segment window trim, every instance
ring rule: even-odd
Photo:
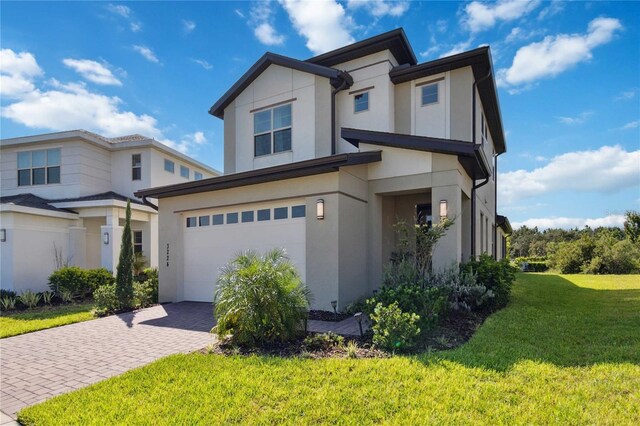
[[[61,184],[62,178],[61,166],[62,160],[61,151],[62,151],[61,147],[54,147],[48,148],[20,151],[16,152],[16,171],[17,185],[18,187],[39,186]],[[33,167],[33,152],[44,152],[44,164],[41,166]],[[26,154],[27,152],[29,156],[29,167],[21,168],[19,160],[20,154]],[[43,169],[43,175],[44,183],[34,183],[34,171]],[[49,165],[49,151],[53,151],[58,150],[58,163]],[[29,184],[20,184],[20,172],[29,170]],[[50,170],[58,168],[58,182],[49,182]]]
[[[271,106],[258,109],[252,111],[254,123],[253,137],[254,151],[254,158],[265,157],[269,155],[274,155],[293,151],[293,102],[284,101],[281,103],[274,104]],[[275,128],[274,123],[274,113],[275,109],[283,107],[289,105],[291,110],[291,120],[289,126]],[[288,150],[275,151],[275,133],[288,130],[289,130],[290,136],[290,146]],[[256,133],[255,124],[255,114],[267,112],[268,110],[270,117],[270,130],[258,133]],[[267,153],[258,155],[257,152],[256,137],[269,135],[270,139],[270,151]]]
[[[142,179],[142,157],[141,153],[132,153],[131,156],[131,168],[132,176],[131,174],[132,181],[141,181]],[[139,165],[135,165],[134,160],[134,156],[139,156],[140,162],[139,160]],[[134,174],[134,170],[139,170],[139,177],[135,178]]]

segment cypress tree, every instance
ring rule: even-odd
[[[119,260],[116,276],[116,295],[121,309],[126,310],[131,309],[133,302],[133,261],[134,259],[131,226],[131,215],[130,200],[127,201],[125,225],[123,231]]]

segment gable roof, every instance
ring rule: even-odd
[[[480,179],[490,177],[490,168],[481,146],[470,142],[421,136],[382,132],[348,128],[341,128],[341,137],[356,147],[362,143],[406,149],[445,154],[457,156],[459,161],[471,179]]]
[[[337,171],[341,167],[363,164],[380,161],[382,159],[380,150],[364,152],[340,154],[264,168],[215,177],[201,180],[141,190],[136,192],[135,196],[142,198],[146,197],[161,198],[213,191],[295,178],[333,172]]]
[[[416,57],[403,29],[399,28],[361,41],[360,41],[311,58],[305,61],[308,62],[325,66],[332,66],[388,49],[400,64],[415,65],[417,62]]]
[[[267,52],[211,107],[208,113],[223,120],[224,116],[224,109],[264,71],[273,64],[313,74],[330,79],[331,85],[335,88],[339,87],[345,80],[349,87],[353,82],[351,76],[346,72],[320,65],[315,64],[268,52]]]
[[[478,83],[478,90],[497,152],[503,154],[506,150],[506,145],[499,104],[497,90],[489,46],[480,48],[417,65],[407,66],[399,66],[391,70],[389,74],[392,82],[398,84],[432,75],[465,67],[471,66],[476,80],[484,79]],[[490,74],[490,78],[483,78]]]

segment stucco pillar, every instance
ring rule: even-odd
[[[149,221],[143,226],[143,236],[146,247],[142,248],[146,251],[146,256],[150,267],[158,268],[158,255],[159,245],[158,240],[159,236],[158,219],[158,214],[149,213]]]
[[[462,253],[462,222],[463,218],[461,200],[461,188],[454,184],[453,186],[432,187],[432,207],[434,223],[440,219],[440,205],[441,201],[447,201],[447,216],[454,220],[454,224],[450,227],[446,234],[438,241],[433,254],[433,271],[437,272],[460,262]]]
[[[72,264],[83,268],[87,268],[86,261],[86,227],[82,226],[82,221],[74,226],[69,227],[69,255]]]
[[[106,225],[101,226],[101,242],[102,246],[101,251],[101,266],[111,271],[115,274],[120,254],[120,249],[123,231],[123,227],[119,225],[119,217],[117,209],[112,209],[107,212],[106,221]],[[108,234],[108,244],[105,244],[105,234]]]

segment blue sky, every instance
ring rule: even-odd
[[[138,132],[155,138],[222,170],[222,121],[207,114],[208,108],[267,50],[302,59],[402,26],[420,62],[490,44],[496,71],[508,151],[500,160],[499,210],[517,227],[522,224],[548,226],[620,225],[625,209],[640,209],[640,2],[580,2],[502,1],[495,3],[467,2],[315,1],[283,0],[267,2],[2,2],[1,27],[1,138],[83,128],[111,137]]]

